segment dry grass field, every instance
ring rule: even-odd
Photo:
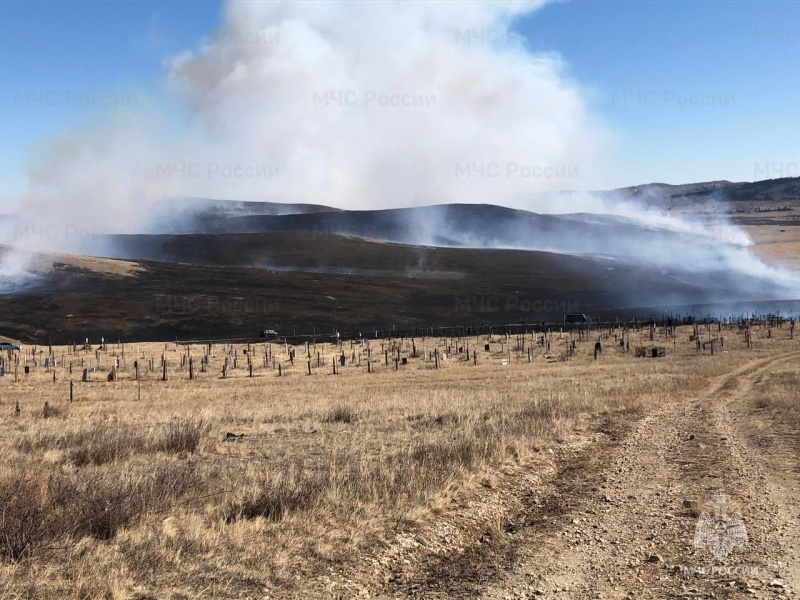
[[[739,216],[733,220],[749,235],[753,242],[751,250],[765,262],[778,267],[797,270],[800,265],[800,220],[795,210],[764,213],[752,213]]]
[[[575,355],[564,361],[569,334],[552,333],[550,353],[534,338],[372,340],[369,344],[311,345],[311,376],[305,349],[276,343],[249,345],[253,370],[251,378],[246,344],[213,344],[207,366],[200,368],[209,346],[151,343],[85,348],[52,347],[55,370],[44,365],[50,348],[24,346],[17,367],[7,354],[0,413],[2,464],[0,468],[0,598],[136,598],[145,599],[390,596],[439,591],[445,596],[467,595],[441,585],[470,577],[447,570],[467,557],[485,567],[503,560],[479,549],[504,548],[536,487],[537,503],[553,516],[571,514],[558,484],[582,479],[599,471],[577,460],[615,452],[638,424],[666,405],[688,403],[716,384],[729,373],[799,347],[785,328],[755,331],[749,350],[737,328],[723,329],[724,343],[713,356],[689,342],[691,327],[680,328],[674,341],[658,330],[656,345],[666,346],[666,358],[634,358],[635,346],[651,345],[644,330],[631,334],[631,353],[623,352],[609,331],[598,361],[591,356],[598,331],[577,342]],[[768,409],[796,415],[789,371]],[[115,358],[121,363],[115,382],[106,380]],[[162,357],[166,357],[168,381],[162,381]],[[134,360],[139,364],[140,381],[134,381]],[[82,365],[89,370],[87,383],[81,381]],[[551,527],[529,522],[531,531]],[[189,380],[189,355],[195,379]],[[480,581],[496,579],[481,572]]]

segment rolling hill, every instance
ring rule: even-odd
[[[748,312],[768,301],[798,298],[796,283],[766,268],[744,249],[706,229],[644,216],[632,218],[600,214],[540,214],[485,204],[461,204],[367,211],[346,211],[318,204],[283,204],[200,199],[166,200],[154,213],[154,223],[142,234],[90,236],[83,241],[82,256],[39,254],[24,257],[0,247],[4,265],[26,262],[23,274],[1,275],[5,293],[0,295],[0,332],[25,340],[68,340],[101,335],[141,340],[252,336],[264,326],[295,334],[316,331],[364,331],[378,327],[559,322],[567,312],[582,312],[596,318],[645,316],[666,311],[701,313],[720,309]],[[776,180],[751,184],[720,182],[682,186],[655,184],[618,191],[632,197],[670,199],[729,194],[768,199],[791,197],[798,180]]]

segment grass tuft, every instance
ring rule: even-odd
[[[353,424],[357,419],[357,412],[351,407],[344,404],[337,404],[330,409],[323,419],[323,423],[338,423]]]

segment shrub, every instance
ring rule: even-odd
[[[230,523],[238,519],[251,519],[262,517],[271,521],[280,521],[293,512],[310,509],[316,505],[322,496],[330,488],[330,479],[320,474],[291,467],[287,472],[273,475],[263,475],[252,488],[238,497],[231,498],[223,508],[223,516],[226,522]]]
[[[33,437],[24,435],[17,443],[17,447],[22,453],[56,448],[64,450],[69,461],[78,466],[94,465],[98,466],[127,458],[134,454],[160,452],[176,454],[196,452],[208,427],[201,419],[174,419],[165,425],[156,429],[148,435],[143,435],[133,427],[126,427],[107,422],[98,422],[86,427],[66,434],[54,435],[39,433]]]
[[[327,413],[322,422],[331,423],[343,423],[350,424],[356,421],[357,415],[355,411],[352,407],[342,404],[337,404]]]
[[[208,428],[201,419],[196,420],[186,419],[181,420],[174,420],[169,423],[163,432],[152,440],[151,449],[166,453],[194,453],[198,448],[204,434]]]
[[[35,471],[22,465],[0,479],[0,555],[16,560],[26,557],[36,550],[61,546],[86,536],[106,540],[113,538],[120,529],[138,521],[147,514],[166,511],[200,483],[192,464],[181,463],[159,465],[142,473],[93,467],[76,471],[70,471],[59,468],[51,472]]]

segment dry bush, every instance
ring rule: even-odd
[[[33,548],[43,543],[53,543],[58,541],[58,535],[50,521],[46,499],[47,483],[47,475],[33,470],[14,469],[11,473],[0,479],[0,554],[14,560],[19,560],[29,554]]]
[[[67,474],[62,472],[51,479],[50,496],[55,504],[69,507],[65,512],[66,523],[71,524],[73,537],[89,536],[98,539],[111,539],[121,529],[149,514],[165,512],[190,491],[198,489],[200,485],[193,466],[189,463],[165,463],[140,471],[122,471],[107,467]]]
[[[105,467],[94,467],[73,471],[56,466],[51,471],[37,470],[28,465],[19,465],[0,478],[0,554],[15,560],[29,556],[38,551],[63,547],[84,537],[106,540],[111,539],[122,528],[137,522],[148,514],[164,512],[199,486],[200,482],[192,465],[184,463],[158,464],[140,471],[121,470]]]
[[[103,421],[91,423],[88,427],[72,430],[57,434],[41,431],[33,435],[24,435],[17,442],[16,446],[19,451],[29,453],[39,450],[59,449],[64,451],[68,460],[77,466],[94,465],[101,465],[125,459],[136,454],[160,452],[176,454],[196,452],[209,426],[200,419],[174,419],[163,426],[158,426],[143,435],[141,429],[128,425],[122,425]]]
[[[169,422],[165,429],[148,442],[148,449],[159,452],[179,454],[186,453],[195,453],[209,427],[202,419],[176,419]]]
[[[342,404],[337,404],[328,411],[323,419],[323,423],[340,423],[351,424],[355,422],[357,418],[357,413],[352,407]]]
[[[768,410],[784,424],[796,429],[800,428],[800,401],[798,401],[796,391],[800,385],[800,376],[794,371],[777,371],[770,374],[769,379],[757,382],[753,403],[758,408]]]
[[[232,494],[222,508],[222,515],[227,524],[239,519],[254,519],[260,516],[271,521],[280,521],[290,514],[299,511],[312,509],[319,501],[320,497],[329,489],[330,481],[326,476],[305,470],[301,465],[291,467],[282,473],[264,473],[247,489],[242,493]]]
[[[70,461],[78,466],[91,465],[101,465],[129,457],[131,454],[144,452],[146,448],[146,439],[132,428],[109,425],[105,423],[92,424],[89,428],[65,435],[57,440],[57,447],[61,446],[65,450]]]

